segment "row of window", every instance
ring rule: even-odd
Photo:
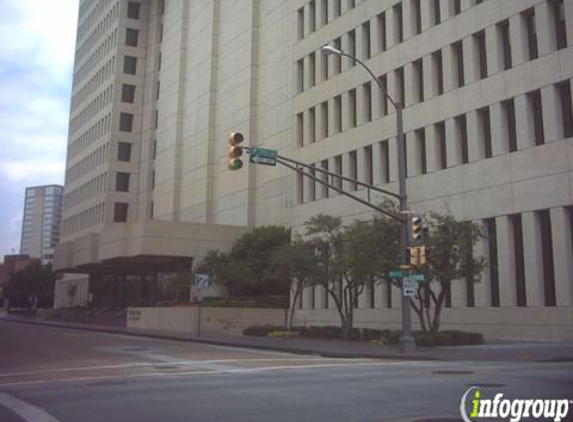
[[[486,237],[485,257],[488,263],[482,282],[476,286],[472,281],[458,281],[465,284],[465,295],[461,299],[463,303],[455,303],[455,306],[476,307],[476,290],[480,289],[484,294],[483,305],[490,307],[513,306],[523,307],[532,305],[552,307],[556,306],[558,294],[555,277],[554,244],[551,209],[542,209],[532,213],[532,220],[524,221],[523,214],[514,214],[506,216],[489,218],[480,221]],[[372,281],[364,288],[364,308],[392,308],[401,305],[393,302],[392,287],[391,283],[376,284]],[[307,301],[304,305],[306,309],[332,308],[331,299],[324,289],[308,288]],[[500,280],[499,267],[499,252],[508,253],[504,249],[508,245],[512,250],[513,257],[508,264],[510,275],[509,279]],[[500,245],[498,221],[506,218],[509,224],[510,237],[507,244]],[[573,206],[568,206],[563,210],[567,215],[569,233],[563,233],[559,235],[573,237]],[[525,230],[539,234],[535,243],[527,245],[530,249],[527,257],[525,253],[526,244],[524,238]],[[526,260],[540,262],[540,276],[526,271]],[[527,284],[532,285],[539,284],[540,289],[532,289],[541,292],[540,299],[528,297]],[[452,307],[452,298],[451,285],[446,290],[445,307]],[[501,293],[500,282],[506,284],[507,291]],[[299,298],[298,308],[303,309],[303,299]],[[533,227],[523,227],[531,223]]]
[[[99,194],[105,192],[107,181],[107,172],[104,172],[93,178],[65,195],[63,204],[66,209],[77,206],[85,201],[90,199]]]
[[[474,112],[460,115],[444,121],[437,122],[430,126],[419,128],[406,134],[407,166],[407,176],[411,177],[478,160],[486,159],[504,153],[508,153],[545,143],[547,130],[552,130],[552,140],[573,137],[573,111],[570,79],[560,83],[530,92],[517,98],[510,98],[500,103],[480,108]],[[351,151],[344,157],[340,155],[332,159],[331,172],[373,185],[391,182],[390,167],[389,142],[395,142],[386,140],[376,144],[367,146],[361,151]],[[316,183],[313,179],[305,180],[300,173],[297,180],[297,199],[299,204],[318,199]],[[555,111],[559,116],[551,116],[551,121],[544,120],[544,106],[550,106],[557,103],[558,107]],[[311,126],[308,132],[313,135],[316,129],[313,109],[308,120]],[[329,172],[329,159],[313,165]],[[328,127],[328,111],[323,109],[329,105],[322,104],[320,111],[324,115],[322,120]],[[321,198],[327,198],[331,194],[326,186],[321,186]],[[518,139],[518,119],[520,125],[527,128],[527,132],[522,133],[522,139]],[[334,177],[334,185],[341,188],[341,180]],[[491,127],[494,119],[498,122],[496,131]],[[516,104],[519,100],[519,116],[516,115]],[[363,161],[362,166],[358,165],[359,156]],[[351,189],[356,190],[358,186],[351,184]],[[326,133],[324,125],[319,132]],[[358,172],[359,167],[363,173],[359,177]],[[305,195],[305,182],[308,190]],[[349,109],[356,108],[354,103]],[[349,96],[351,102],[355,96]],[[348,168],[343,168],[346,161]],[[336,109],[342,110],[339,104]],[[323,180],[328,181],[324,175]]]
[[[83,108],[81,112],[72,117],[69,124],[70,130],[70,136],[74,133],[86,123],[112,102],[114,91],[114,85],[110,84],[105,90],[98,95],[88,104]]]
[[[88,15],[86,15],[87,9],[95,4],[92,0],[81,2],[79,9],[79,16],[82,17],[78,26],[76,44],[87,35],[90,29],[98,19],[101,14],[107,9],[112,0],[99,0],[95,5]]]
[[[117,20],[119,16],[119,5],[116,3],[105,16],[91,32],[87,38],[76,48],[76,52],[75,65],[77,65],[94,47],[98,42]]]
[[[498,23],[494,26],[478,32],[467,38],[451,44],[447,52],[452,54],[444,61],[442,49],[412,63],[413,69],[412,84],[414,91],[412,101],[420,102],[433,96],[444,94],[444,62],[452,64],[452,81],[447,81],[447,87],[451,89],[461,87],[473,80],[480,80],[500,71],[509,69],[513,66],[512,53],[512,46],[524,41],[528,46],[526,59],[533,60],[539,56],[535,12],[535,8],[531,8],[519,14],[521,22],[512,20],[511,25],[522,25],[525,30],[525,40],[511,38],[510,19]],[[342,63],[343,59],[351,67],[357,63],[337,55],[333,56],[330,63],[327,57],[323,57],[317,70],[317,58],[321,51],[312,52],[307,58],[302,58],[297,61],[297,73],[296,77],[297,91],[301,92],[342,72]],[[385,15],[376,17],[379,21],[377,34],[371,34],[369,20],[361,26],[360,37],[360,51],[357,51],[357,30],[354,29],[345,35],[346,44],[344,50],[350,55],[367,61],[372,55],[371,46],[374,36],[381,40],[379,53],[386,49],[386,34]],[[549,0],[548,3],[552,11],[553,51],[567,47],[565,19],[562,0]],[[433,72],[432,85],[424,89],[424,73]],[[486,46],[486,32],[491,30],[496,42],[490,46]],[[471,55],[475,65],[473,70],[463,63],[468,59],[467,55]],[[342,49],[342,38],[338,37],[332,44],[336,49]],[[496,69],[491,62],[493,57],[502,57]],[[515,31],[513,36],[520,37],[519,33]],[[497,51],[492,49],[494,44]],[[405,104],[402,97],[401,103]]]
[[[72,98],[73,108],[72,106],[72,111],[76,111],[78,107],[96,91],[101,88],[102,84],[107,80],[115,73],[116,61],[115,56],[112,56],[109,60],[104,63],[99,69]],[[110,84],[114,83],[111,80]]]
[[[98,47],[91,55],[87,61],[81,66],[74,68],[76,69],[73,78],[73,86],[75,92],[87,76],[92,73],[94,68],[117,46],[118,40],[118,31],[116,28]]]
[[[81,135],[74,141],[68,145],[67,154],[68,160],[74,157],[94,142],[110,132],[111,128],[111,113],[109,113],[100,119],[92,125]]]
[[[103,222],[104,220],[105,203],[102,203],[94,206],[64,220],[62,227],[62,236],[66,236],[73,233]]]
[[[66,171],[66,185],[76,180],[102,164],[109,159],[109,143],[102,145],[68,169]]]

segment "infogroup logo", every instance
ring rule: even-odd
[[[512,422],[519,422],[523,418],[533,418],[543,420],[552,420],[556,422],[564,420],[573,404],[573,400],[565,399],[505,399],[503,393],[498,393],[491,399],[483,398],[481,390],[477,387],[471,387],[463,394],[460,405],[460,411],[462,418],[465,422],[475,422],[482,418],[493,418],[508,419]]]

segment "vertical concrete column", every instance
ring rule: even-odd
[[[452,167],[461,164],[462,160],[462,152],[455,125],[455,118],[445,120],[446,146],[447,167]]]
[[[432,58],[431,54],[423,57],[422,61],[423,69],[424,96],[423,100],[427,100],[432,98],[438,95],[438,75],[435,67],[432,62]]]
[[[452,45],[447,45],[449,46],[444,47],[442,51],[443,74],[444,82],[443,80],[444,92],[451,91],[457,87],[457,75],[456,64]]]
[[[371,84],[371,97],[372,117],[373,121],[383,117],[383,105],[386,100],[384,94],[376,82],[372,81]]]
[[[324,286],[318,285],[316,286],[315,287],[315,308],[318,309],[326,309],[325,292]]]
[[[415,132],[409,132],[405,134],[405,141],[407,146],[406,150],[407,156],[407,174],[409,178],[412,177],[417,176],[421,174],[420,156],[421,156],[420,146],[417,137],[415,136]]]
[[[365,148],[358,148],[356,152],[357,158],[357,180],[364,182],[366,182],[366,174],[367,168]],[[363,189],[365,188],[358,186],[358,190]],[[369,162],[368,165],[370,165]]]
[[[343,176],[347,177],[351,177],[350,171],[351,167],[350,153],[343,153],[342,156],[343,172]],[[343,181],[343,190],[347,191],[351,191],[352,190],[354,186],[351,182],[347,181]]]
[[[431,14],[432,2],[427,0],[421,0],[420,2],[421,16],[421,28],[422,32],[428,29],[432,26],[431,18]]]
[[[332,98],[328,100],[328,132],[330,136],[331,136],[337,133],[337,118],[338,118],[336,114],[336,102],[335,98]]]
[[[383,155],[381,142],[376,142],[372,145],[373,177],[374,185],[377,185],[383,182],[384,178],[384,173],[385,169],[383,167]]]
[[[367,122],[366,117],[366,113],[368,105],[365,103],[369,100],[366,94],[366,88],[364,84],[363,84],[356,87],[356,118],[357,126],[361,125]]]
[[[563,3],[565,19],[566,22],[573,22],[573,2],[569,1],[564,1]],[[573,46],[573,25],[569,24],[566,24],[567,40],[567,45],[571,46],[572,44]]]
[[[427,172],[430,173],[436,171],[440,169],[440,159],[439,148],[436,129],[434,125],[430,125],[425,131],[426,143]]]
[[[474,256],[478,257],[482,256],[486,258],[486,267],[482,273],[480,282],[474,284],[475,303],[475,307],[489,307],[491,304],[491,283],[489,267],[490,264],[488,258],[489,257],[488,240],[484,238],[480,238],[474,246]],[[483,223],[481,220],[479,223],[483,233],[485,233],[485,228]]]
[[[311,18],[310,7],[310,3],[306,3],[303,8],[304,12],[304,38],[308,37],[311,33]]]
[[[342,131],[346,131],[352,128],[352,103],[351,105],[352,97],[349,91],[347,91],[342,94]]]
[[[544,279],[543,270],[543,257],[540,228],[537,216],[534,212],[523,212],[522,216],[523,232],[525,280],[527,304],[528,307],[540,307],[545,305]]]
[[[341,36],[341,42],[342,50],[345,52],[350,53],[351,51],[350,44],[350,37],[349,33],[346,33]],[[342,72],[343,72],[349,69],[354,65],[353,60],[347,57],[341,57],[342,63]],[[343,0],[343,4],[345,3]]]
[[[388,141],[389,166],[390,183],[398,180],[398,167],[397,142],[396,137],[391,137]]]
[[[335,12],[334,4],[336,0],[327,0],[328,2],[328,22],[331,22],[334,18],[335,20],[335,16],[334,12]]]
[[[320,28],[326,24],[327,24],[328,20],[328,15],[326,18],[326,23],[323,18],[324,14],[328,9],[327,2],[328,4],[328,0],[316,0],[316,12],[317,16],[316,17],[317,23],[316,28]]]
[[[492,147],[492,155],[495,156],[509,152],[507,128],[505,115],[501,103],[495,103],[490,106],[490,119],[491,125]]]
[[[439,0],[440,12],[441,20],[442,22],[448,19],[452,16],[454,15],[453,6],[449,0],[441,0],[440,2]]]
[[[349,1],[347,0],[340,0],[340,11],[341,15],[342,15],[348,11],[350,10],[349,3]]]
[[[474,0],[462,0],[460,1],[461,5],[461,10],[462,12],[471,7],[472,7],[472,2],[474,2]]]
[[[418,86],[417,79],[414,74],[414,67],[411,62],[404,65],[404,71],[403,73],[405,94],[404,92],[405,105],[411,105],[416,103],[416,91],[421,88]]]
[[[324,54],[320,49],[315,53],[316,75],[316,84],[319,84],[327,80],[328,76],[328,56]]]
[[[451,298],[452,308],[467,308],[467,284],[465,279],[457,279],[452,281],[451,286]]]
[[[519,14],[510,17],[509,22],[510,37],[512,61],[514,67],[529,60],[528,40],[525,23],[523,17]]]
[[[364,28],[362,25],[358,25],[358,26],[355,30],[355,48],[356,46],[355,56],[363,61],[367,60],[367,50],[366,52],[367,43],[364,42],[364,38],[365,34]]]
[[[396,101],[399,99],[398,92],[399,87],[397,86],[398,80],[398,78],[396,78],[396,72],[394,71],[390,71],[387,75],[387,90],[389,95]],[[389,111],[390,113],[394,113],[395,111],[391,104],[389,104]]]
[[[490,76],[495,74],[503,70],[503,66],[504,60],[503,55],[503,51],[501,42],[496,25],[492,25],[485,29],[485,37],[487,60],[487,72]]]
[[[529,105],[526,95],[521,95],[514,98],[516,126],[517,144],[518,150],[529,148],[535,146],[535,141],[534,122],[529,111]]]
[[[562,113],[558,91],[554,85],[551,85],[541,88],[541,96],[543,120],[543,125],[545,133],[545,141],[546,143],[555,141],[563,138],[563,128]]]
[[[516,282],[515,263],[514,240],[512,227],[508,216],[496,217],[496,232],[498,245],[498,265],[500,304],[501,307],[514,307],[517,305]]]
[[[573,306],[573,261],[571,258],[573,255],[573,241],[572,237],[573,229],[571,225],[571,217],[568,213],[573,213],[573,207],[568,208],[564,207],[559,207],[550,209],[551,233],[552,237],[554,269],[557,307]]]
[[[479,80],[479,61],[478,50],[472,36],[468,36],[462,40],[463,58],[465,86]]]
[[[371,52],[372,56],[382,52],[382,38],[381,34],[384,29],[378,15],[370,19],[370,38]]]
[[[477,161],[481,159],[485,156],[483,149],[483,144],[481,141],[483,137],[483,132],[481,127],[478,123],[478,113],[474,110],[466,114],[467,129],[468,137],[468,156],[469,162]]]
[[[535,22],[539,56],[542,56],[554,52],[557,47],[557,42],[554,28],[555,26],[549,2],[540,2],[535,7]]]
[[[394,8],[390,7],[386,9],[386,38],[387,48],[389,49],[398,43],[398,27],[396,22]]]
[[[412,0],[406,0],[402,2],[402,9],[403,31],[403,35],[404,41],[412,37],[414,33],[415,28],[414,27],[414,10],[412,6]]]
[[[312,87],[313,87],[313,83],[312,78],[315,74],[315,69],[311,69],[311,62],[310,55],[306,55],[303,60],[304,84],[304,90],[306,90]]]

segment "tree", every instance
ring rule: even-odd
[[[424,269],[427,279],[427,283],[419,283],[415,298],[411,300],[412,306],[419,318],[422,330],[434,332],[440,331],[441,313],[447,295],[450,291],[452,283],[457,282],[478,283],[485,266],[485,258],[481,256],[474,256],[474,247],[476,242],[484,236],[478,224],[470,222],[459,222],[449,213],[444,215],[433,213],[428,221],[428,231],[426,241],[430,251],[430,257]]]
[[[43,265],[39,262],[34,262],[25,268],[17,272],[11,276],[4,290],[4,296],[9,299],[10,306],[28,307],[32,307],[34,303],[34,297],[37,307],[52,307],[53,305],[56,275],[52,270],[51,265]]]

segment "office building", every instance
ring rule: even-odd
[[[458,219],[479,222],[489,237],[478,248],[490,263],[479,284],[455,283],[443,317],[445,327],[479,330],[491,336],[571,338],[573,331],[573,192],[572,151],[573,2],[558,0],[305,0],[153,1],[100,0],[80,2],[64,206],[63,239],[56,252],[57,268],[89,275],[95,294],[102,298],[129,280],[140,280],[140,288],[127,303],[151,297],[157,273],[189,265],[209,248],[224,248],[253,225],[281,224],[300,229],[305,221],[322,211],[350,220],[368,217],[372,211],[286,168],[247,164],[239,171],[227,170],[228,131],[241,131],[250,145],[279,150],[279,154],[397,192],[396,131],[394,111],[368,73],[351,59],[321,53],[326,43],[364,61],[394,100],[404,104],[409,207],[424,212],[449,208]],[[380,285],[363,293],[356,315],[357,326],[399,327],[401,292]],[[338,316],[319,288],[305,291],[297,319],[304,324],[335,324]],[[345,181],[341,186],[364,198],[367,191]]]

